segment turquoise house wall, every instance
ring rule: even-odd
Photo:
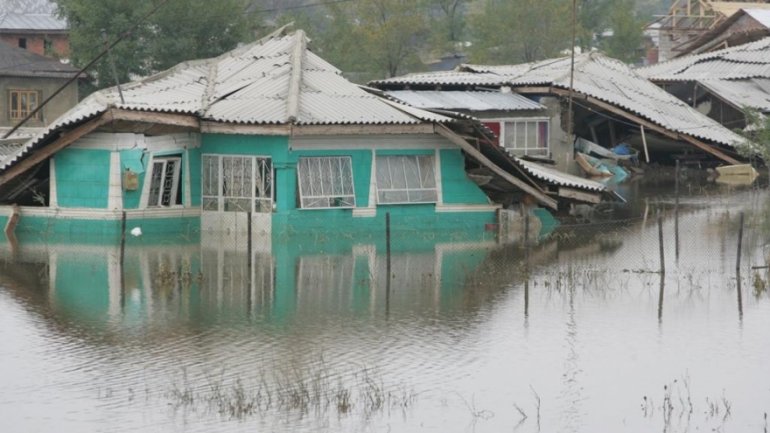
[[[103,209],[107,208],[108,199],[110,164],[110,150],[99,150],[68,148],[58,152],[55,156],[57,199],[60,207],[92,208]]]
[[[342,232],[344,236],[366,239],[375,239],[384,232],[386,212],[391,214],[391,225],[393,233],[404,232],[404,236],[423,235],[433,238],[439,236],[448,240],[476,240],[489,238],[495,234],[483,231],[486,226],[497,222],[496,212],[492,210],[469,212],[436,212],[436,204],[378,205],[375,217],[354,217],[351,209],[298,209],[297,204],[298,189],[296,168],[299,158],[317,156],[351,156],[356,204],[356,208],[364,208],[370,205],[369,189],[372,172],[372,148],[321,150],[293,150],[289,148],[289,138],[285,136],[259,136],[204,134],[200,150],[201,154],[242,154],[272,157],[275,173],[274,191],[276,206],[272,222],[273,240],[281,242],[291,241],[294,236],[312,235],[316,241],[322,241],[327,237],[333,237]],[[465,174],[463,155],[459,149],[440,150],[443,199],[446,204],[489,205],[488,197]],[[376,155],[407,155],[434,154],[434,148],[420,149],[376,149]],[[195,158],[191,158],[191,172],[200,173],[200,157],[195,164],[198,170],[192,169]],[[200,189],[200,178],[193,182]]]
[[[460,149],[446,149],[440,151],[443,195],[442,196],[444,204],[488,204],[489,200],[485,193],[473,182],[467,176],[465,170],[465,160]]]

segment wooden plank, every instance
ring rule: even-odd
[[[112,121],[112,116],[111,112],[107,112],[79,126],[71,131],[61,134],[59,138],[55,140],[50,144],[32,153],[27,157],[11,167],[0,176],[0,185],[4,185],[11,180],[35,166],[60,150],[66,147],[80,138],[103,125]]]
[[[4,232],[7,238],[9,239],[14,236],[16,227],[20,218],[20,209],[17,204],[13,204],[11,210],[11,214],[9,217],[4,229]]]
[[[640,129],[643,145],[643,151],[644,149],[646,163],[649,163],[650,161],[649,153],[648,148],[644,126],[645,125],[640,125]]]
[[[560,187],[558,190],[558,196],[583,202],[597,204],[601,202],[601,198],[599,194],[595,193],[589,193],[577,190],[570,188]]]
[[[241,124],[223,123],[207,121],[200,121],[200,132],[205,133],[237,134],[240,135],[269,135],[273,136],[278,135],[289,136],[292,128],[288,125],[261,125]]]
[[[357,135],[380,134],[434,134],[433,125],[428,123],[410,125],[307,125],[291,126],[291,136],[316,135]]]
[[[120,120],[145,123],[154,124],[161,124],[185,127],[196,129],[200,129],[200,123],[197,117],[190,115],[167,113],[113,109],[109,111],[114,120]]]
[[[539,191],[534,187],[529,185],[512,175],[495,164],[485,156],[477,149],[458,135],[444,125],[436,124],[435,129],[438,134],[446,138],[459,147],[480,163],[508,182],[534,197],[539,202],[555,210],[557,210],[558,202]]]

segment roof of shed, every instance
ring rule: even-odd
[[[509,111],[532,110],[545,110],[544,106],[519,94],[487,91],[426,91],[399,90],[385,92],[386,95],[418,108],[429,109],[482,111]]]
[[[691,107],[657,86],[625,64],[596,52],[575,56],[574,91],[592,97],[643,118],[668,130],[717,143],[730,146],[743,141],[741,137]],[[478,85],[524,87],[532,86],[570,89],[570,57],[563,57],[531,63],[507,66],[463,65],[459,70],[448,73],[433,74],[429,73],[415,74],[372,82],[375,86],[390,89],[400,86],[419,85]]]

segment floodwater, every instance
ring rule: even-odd
[[[389,263],[383,239],[360,245],[344,239],[306,239],[280,246],[255,242],[250,259],[244,239],[207,237],[155,244],[144,238],[126,247],[122,267],[120,250],[112,243],[50,243],[21,239],[17,249],[3,243],[0,252],[0,432],[239,432],[243,431],[454,432],[623,432],[767,431],[766,413],[770,411],[770,275],[765,267],[770,253],[770,203],[767,190],[684,181],[677,201],[672,182],[647,178],[620,186],[630,203],[587,213],[531,247],[410,235],[395,237]],[[741,211],[744,215],[740,273],[736,273]],[[661,273],[660,235],[662,231],[665,273]]]

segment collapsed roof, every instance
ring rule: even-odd
[[[734,162],[733,158],[723,154],[744,139],[660,88],[622,62],[596,52],[577,55],[575,61],[573,86],[575,98],[604,109],[609,109],[631,121],[657,131],[671,138],[688,142],[711,154],[727,161]],[[517,93],[530,94],[549,94],[568,95],[570,87],[570,57],[563,57],[531,63],[507,66],[463,65],[455,71],[413,74],[371,82],[372,86],[388,90],[405,89],[436,89],[511,86]]]

